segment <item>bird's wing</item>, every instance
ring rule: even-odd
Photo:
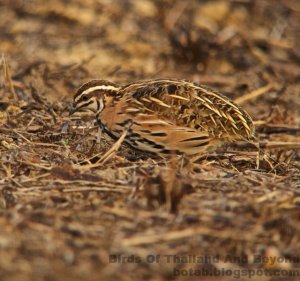
[[[208,132],[210,136],[220,138],[225,137],[241,139],[251,139],[254,134],[254,127],[251,117],[243,110],[232,101],[226,97],[208,88],[195,84],[189,82],[165,79],[159,80],[154,80],[138,83],[134,83],[124,87],[121,91],[125,93],[123,98],[136,104],[132,104],[133,111],[139,109],[141,113],[150,114],[156,114],[162,119],[167,120],[171,120],[179,126],[188,127],[203,132]]]
[[[160,153],[164,154],[172,151],[176,151],[187,154],[194,154],[205,151],[209,147],[215,145],[215,140],[211,138],[207,132],[201,132],[198,130],[177,125],[169,121],[165,121],[161,119],[156,115],[140,114],[135,118],[131,128],[131,133],[129,133],[131,144],[141,150],[145,150],[154,152],[160,154]]]

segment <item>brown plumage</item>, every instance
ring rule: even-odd
[[[222,143],[243,140],[250,141],[254,139],[255,130],[251,116],[232,101],[223,95],[207,87],[186,81],[169,79],[158,79],[146,81],[136,82],[121,86],[111,82],[102,80],[93,80],[83,85],[75,94],[71,113],[81,110],[90,110],[94,112],[101,125],[108,134],[114,138],[119,138],[124,130],[128,130],[125,142],[135,148],[143,151],[152,152],[163,156],[173,151],[186,154],[195,154],[217,146]]]

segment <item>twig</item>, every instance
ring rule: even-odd
[[[3,69],[4,76],[5,78],[5,82],[7,82],[9,87],[10,92],[13,94],[14,99],[16,99],[17,100],[18,98],[14,89],[13,83],[12,80],[11,73],[4,54],[2,54],[2,58],[1,58]]]
[[[55,147],[63,148],[63,146],[55,144],[48,143],[36,142],[31,142],[31,144],[39,146]]]
[[[27,161],[19,160],[18,162],[22,163],[23,164],[24,164],[38,168],[47,170],[51,170],[52,168],[53,167],[48,167],[34,163]]]
[[[267,84],[266,86],[262,87],[244,95],[234,100],[238,104],[242,104],[249,100],[257,98],[257,97],[266,93],[270,90],[274,88],[274,85],[272,84]]]
[[[166,17],[165,24],[166,29],[167,31],[171,31],[174,27],[181,16],[184,12],[186,8],[188,5],[188,1],[178,1],[170,11]]]
[[[182,230],[172,231],[168,232],[164,234],[158,234],[143,236],[137,236],[129,238],[123,239],[121,242],[121,246],[127,247],[130,246],[136,246],[143,245],[152,244],[160,242],[166,242],[183,239],[188,238],[195,236],[201,235],[205,235],[218,238],[228,239],[232,239],[246,241],[252,241],[253,237],[253,233],[245,232],[242,235],[241,233],[235,237],[233,236],[232,231],[216,231],[213,229],[206,227],[196,227],[198,228],[190,229],[192,228]]]
[[[20,133],[15,130],[12,131],[15,133],[22,138],[22,139],[31,144],[31,141],[29,140]]]
[[[44,177],[47,177],[51,175],[50,173],[44,173],[44,174],[34,177],[23,180],[21,183],[24,183],[36,181]]]
[[[70,192],[74,192],[91,191],[105,191],[121,193],[125,193],[129,192],[125,190],[120,188],[115,188],[101,187],[76,187],[78,188],[63,189],[62,192],[66,193]]]
[[[300,132],[300,127],[295,125],[283,124],[269,124],[268,122],[262,121],[258,121],[253,123],[257,126],[257,131],[262,131],[265,133],[283,133],[296,134]]]
[[[299,149],[300,147],[300,142],[285,142],[277,141],[274,141],[270,142],[261,142],[260,144],[260,148],[269,149]]]
[[[125,130],[118,140],[99,160],[97,163],[83,166],[79,166],[82,168],[87,169],[98,167],[102,165],[108,161],[114,154],[114,153],[118,151],[119,148],[123,142],[128,132],[129,131]]]

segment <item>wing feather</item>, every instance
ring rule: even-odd
[[[136,106],[140,108],[141,113],[147,113],[151,112],[157,116],[157,119],[172,120],[175,126],[188,127],[194,129],[201,128],[201,132],[206,131],[211,137],[226,138],[231,140],[236,139],[252,139],[254,135],[254,126],[251,117],[242,109],[232,101],[226,97],[206,87],[191,83],[186,81],[182,81],[165,79],[157,79],[159,80],[144,81],[127,85],[122,88],[125,97],[132,102],[137,103]]]
[[[201,132],[197,130],[179,126],[175,124],[170,123],[162,123],[160,119],[152,119],[151,121],[141,120],[136,120],[132,126],[132,130],[135,134],[135,138],[132,142],[137,144],[137,148],[143,149],[157,153],[168,151],[179,151],[188,154],[194,154],[205,151],[208,147],[213,145],[212,143],[213,139],[212,139],[207,132]]]

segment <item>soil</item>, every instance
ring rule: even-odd
[[[0,49],[1,53],[0,86],[0,281],[55,280],[238,280],[286,280],[300,280],[300,73],[300,2],[296,0],[228,0],[209,1],[153,0],[100,0],[44,1],[0,0]],[[163,77],[190,80],[214,88],[239,103],[254,119],[260,149],[243,142],[225,145],[214,152],[191,159],[187,157],[164,159],[133,150],[125,145],[107,158],[102,157],[116,142],[105,135],[101,136],[93,117],[88,114],[69,117],[69,111],[76,88],[94,78],[110,80],[122,84],[137,80]]]

